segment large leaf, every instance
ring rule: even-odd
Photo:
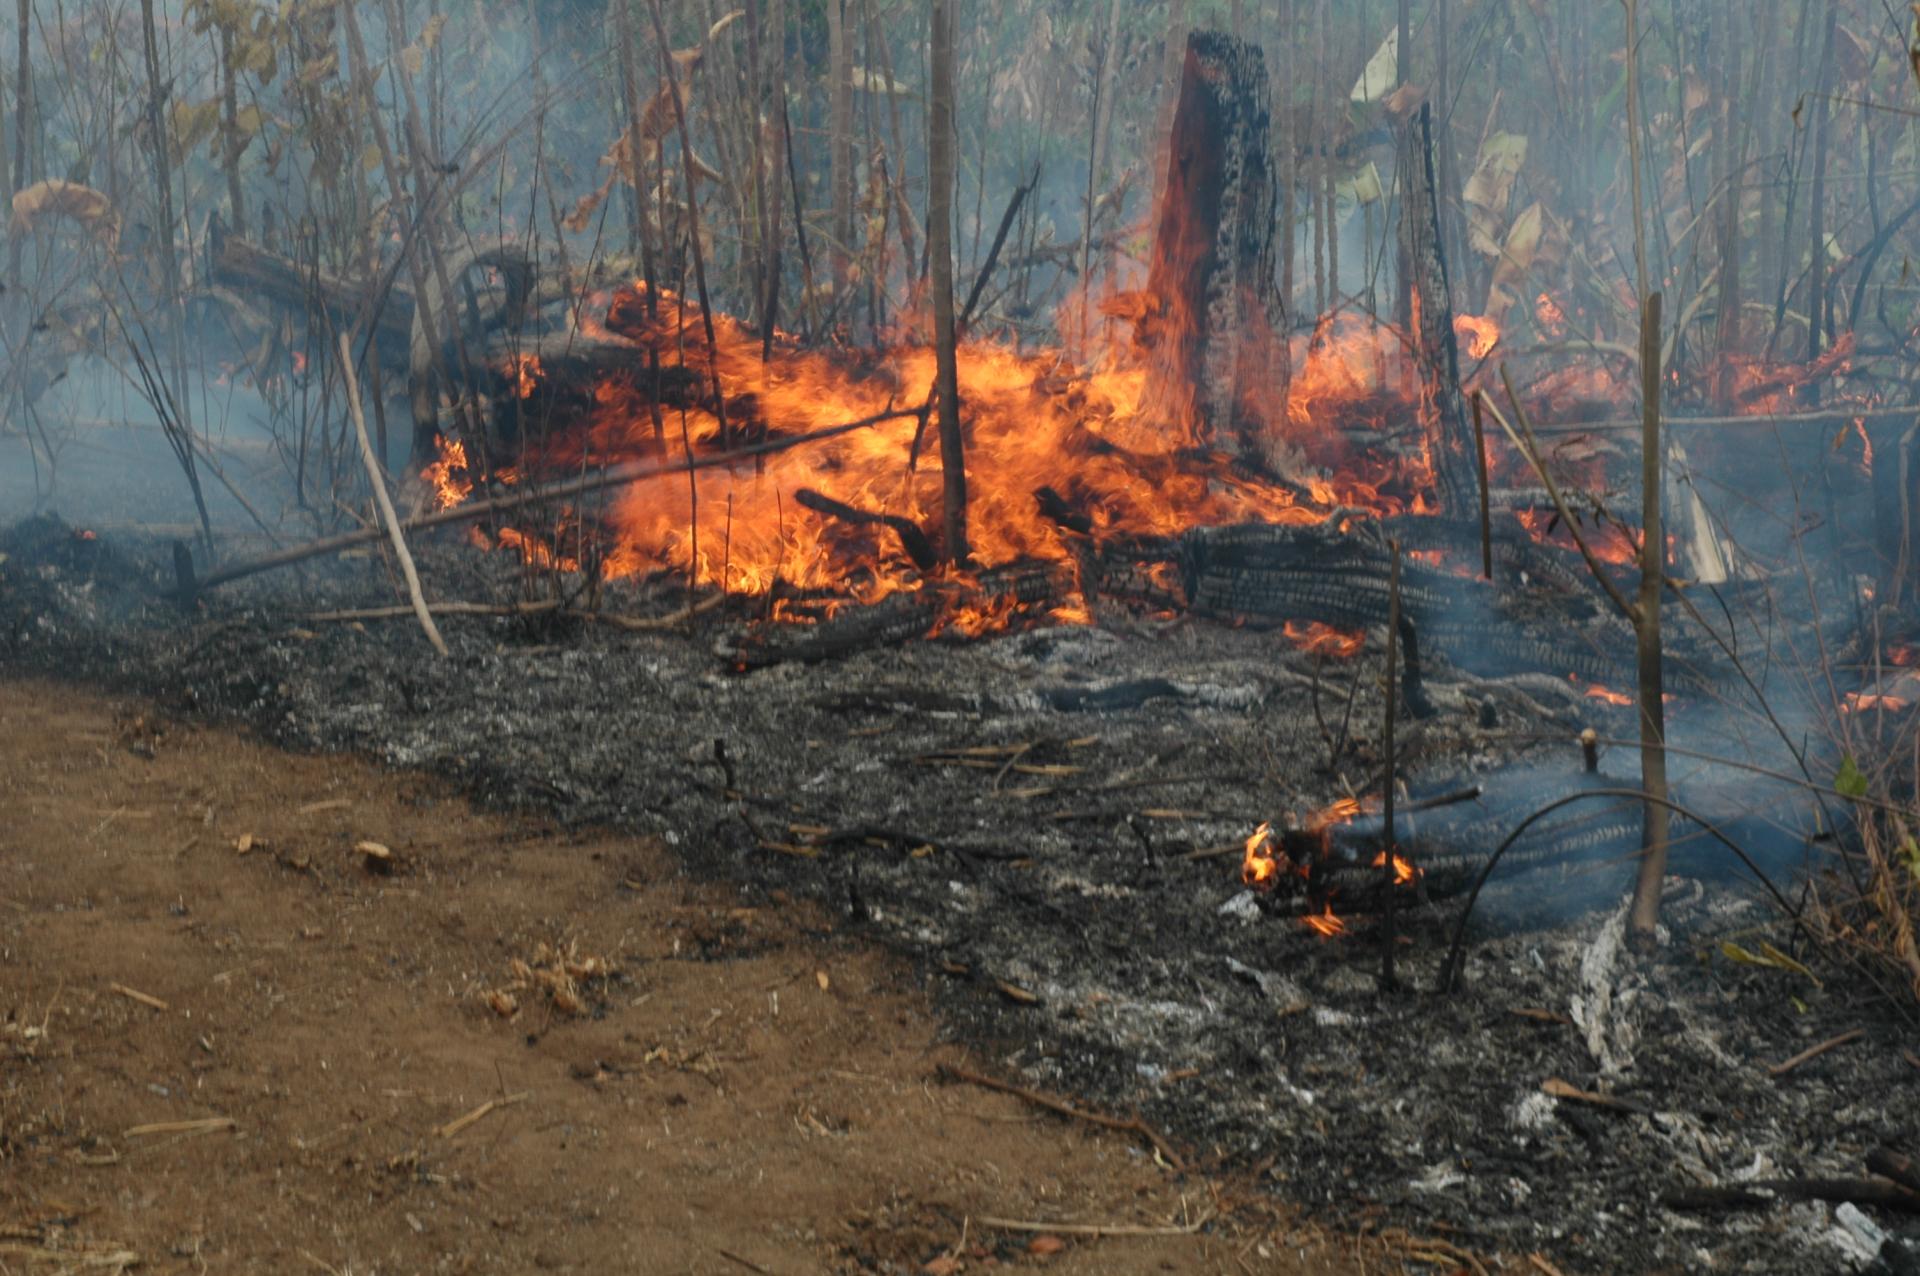
[[[1395,87],[1398,73],[1398,26],[1392,29],[1365,66],[1350,95],[1354,103],[1371,103],[1385,96]]]
[[[1469,242],[1474,249],[1488,256],[1500,256],[1505,218],[1515,180],[1526,159],[1529,141],[1525,135],[1498,132],[1489,136],[1481,146],[1474,171],[1465,186],[1462,197],[1469,215]]]

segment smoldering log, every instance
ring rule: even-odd
[[[931,571],[938,561],[938,556],[924,531],[910,520],[900,516],[864,510],[833,499],[811,489],[803,488],[794,493],[796,503],[815,512],[855,526],[882,526],[894,532],[908,556],[921,571]]]
[[[1285,403],[1288,376],[1284,305],[1275,282],[1275,183],[1270,164],[1269,128],[1270,90],[1260,47],[1217,32],[1193,32],[1188,39],[1172,130],[1165,194],[1160,209],[1138,340],[1153,348],[1145,403],[1167,421],[1188,423],[1194,445],[1226,448],[1265,463],[1268,457],[1259,424]]]

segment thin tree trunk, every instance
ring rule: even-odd
[[[1814,107],[1813,130],[1814,162],[1809,216],[1810,244],[1807,359],[1810,363],[1820,357],[1824,333],[1827,287],[1827,258],[1825,224],[1825,197],[1830,111],[1829,86],[1837,21],[1838,1],[1829,0]],[[1817,378],[1808,387],[1811,402],[1817,405],[1821,395]]]
[[[229,194],[231,223],[235,234],[244,237],[246,227],[238,159],[247,142],[239,136],[237,120],[237,77],[233,64],[233,36],[230,26],[221,23],[219,30],[219,59],[222,91],[223,137],[222,157]]]
[[[1105,161],[1111,117],[1121,8],[1121,0],[1110,0],[1106,33],[1100,48],[1085,204],[1082,242],[1079,256],[1081,293],[1079,338],[1084,352],[1089,329],[1088,310],[1090,303],[1091,275],[1091,246],[1095,229],[1095,208]]]
[[[953,300],[952,201],[954,188],[952,0],[932,0],[931,67],[928,152],[929,180],[928,237],[934,317],[943,480],[943,517],[946,559],[954,564],[964,563],[970,555],[967,537],[967,487],[958,389]]]
[[[1644,946],[1654,941],[1666,868],[1670,819],[1665,746],[1661,609],[1665,562],[1665,538],[1662,525],[1661,362],[1661,293],[1652,293],[1643,300],[1641,342],[1643,409],[1643,539],[1640,558],[1641,577],[1635,614],[1643,791],[1655,800],[1645,803],[1643,850],[1630,910],[1629,931],[1634,942]]]
[[[30,184],[28,151],[30,122],[33,111],[33,92],[30,45],[31,0],[18,0],[17,8],[18,30],[18,47],[16,67],[16,97],[14,117],[14,155],[12,188],[16,193]],[[22,236],[9,236],[9,282],[17,290],[21,284]]]
[[[850,67],[850,43],[843,0],[825,0],[829,41],[829,159],[831,194],[831,257],[835,307],[840,306],[850,276],[854,193],[853,109]]]
[[[726,411],[725,395],[720,379],[717,339],[707,278],[698,207],[697,179],[690,130],[685,110],[686,98],[680,87],[658,0],[650,0],[649,9],[661,60],[662,71],[673,106],[681,144],[689,224],[688,233],[705,333],[710,375],[723,448],[732,448],[732,431]]]

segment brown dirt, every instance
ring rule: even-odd
[[[1018,1099],[935,1079],[941,1061],[994,1069],[939,1041],[926,999],[900,961],[838,936],[816,910],[685,879],[664,847],[606,832],[579,834],[476,812],[437,782],[341,758],[289,756],[231,732],[169,722],[149,707],[41,684],[0,684],[0,1263],[15,1271],[69,1270],[85,1244],[135,1250],[148,1272],[661,1272],[976,1271],[998,1266],[1074,1272],[1352,1272],[1357,1249],[1290,1225],[1254,1193],[1158,1166],[1136,1141],[1036,1112]],[[1192,1236],[1066,1237],[1052,1258],[1029,1253],[1030,1234],[981,1223],[982,1216],[1161,1227],[1211,1212],[1208,1230]],[[364,839],[392,848],[392,873],[370,873],[353,847]],[[134,1127],[217,1117],[232,1129],[134,1133]],[[514,1099],[451,1134],[445,1126],[502,1096]],[[510,1016],[487,1004],[497,991],[518,1003]]]

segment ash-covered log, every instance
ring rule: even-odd
[[[1275,182],[1269,159],[1269,82],[1260,47],[1221,33],[1195,31],[1188,39],[1149,277],[1136,328],[1137,339],[1153,349],[1146,402],[1162,419],[1185,428],[1196,446],[1223,447],[1265,461],[1261,424],[1284,411],[1288,374],[1284,308],[1275,280]]]

